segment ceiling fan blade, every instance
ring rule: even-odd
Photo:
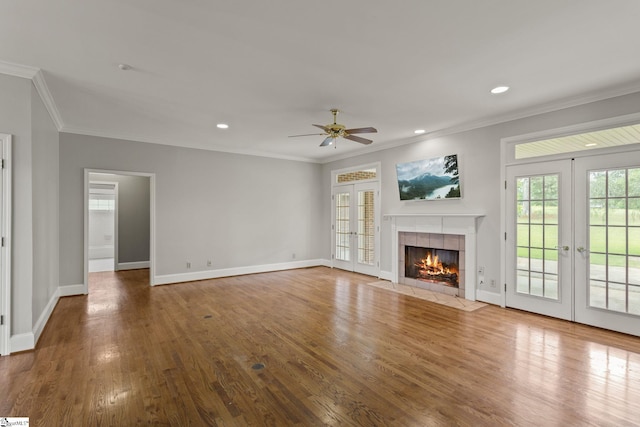
[[[329,129],[325,126],[321,125],[313,124],[313,126],[317,127],[323,130],[328,133],[329,131]]]
[[[343,137],[346,139],[347,139],[367,145],[372,143],[374,141],[357,136],[347,135]]]
[[[313,134],[309,134],[291,135],[287,137],[294,137],[311,136],[326,135],[326,133],[315,133]]]
[[[334,139],[332,136],[326,137],[320,145],[320,147],[327,146],[331,145],[333,143]]]
[[[365,127],[363,128],[347,129],[344,131],[348,134],[368,133],[377,133],[377,129],[376,129],[372,127]]]

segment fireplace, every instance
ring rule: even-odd
[[[394,283],[425,288],[433,291],[461,297],[471,301],[476,301],[476,285],[478,279],[475,273],[476,269],[476,244],[477,222],[484,214],[468,213],[408,213],[404,214],[385,214],[384,219],[390,222],[391,230],[391,238],[392,270],[387,277]],[[445,283],[435,283],[406,276],[405,272],[406,246],[458,251],[458,288]]]
[[[454,296],[465,296],[465,236],[452,234],[413,232],[400,232],[398,253],[400,257],[399,262],[399,276],[398,283],[414,286]]]
[[[405,245],[405,277],[413,278],[419,281],[438,284],[455,288],[459,288],[459,251],[445,249],[427,248]]]

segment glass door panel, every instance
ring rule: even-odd
[[[507,233],[508,262],[509,279],[507,283],[507,306],[567,319],[571,317],[571,276],[569,250],[570,235],[570,184],[571,162],[567,161],[548,162],[543,165],[528,165],[512,166],[507,169],[507,213],[510,229]]]
[[[375,262],[375,194],[373,190],[366,190],[362,191],[358,191],[358,263],[370,266],[373,266]]]
[[[351,262],[351,248],[350,241],[351,237],[350,216],[351,208],[350,203],[351,197],[350,192],[339,192],[334,196],[335,204],[335,260]]]
[[[378,216],[378,182],[373,182],[336,186],[333,191],[333,263],[334,267],[376,276],[379,272],[378,256],[377,251],[379,235]]]
[[[576,321],[636,335],[640,335],[640,250],[640,163],[627,153],[576,159],[576,242],[577,248],[576,261]]]

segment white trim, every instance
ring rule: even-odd
[[[32,350],[35,348],[35,341],[33,332],[25,333],[11,336],[11,352],[14,353],[23,351]]]
[[[379,278],[383,280],[393,281],[393,272],[389,271],[383,271],[381,270],[379,274]]]
[[[58,287],[58,291],[59,297],[74,296],[81,295],[85,294],[85,287],[82,283],[77,285],[72,285],[60,286]]]
[[[64,124],[60,112],[50,91],[47,85],[42,71],[40,68],[0,61],[0,73],[3,74],[32,80],[32,81],[52,120],[58,131],[62,131]]]
[[[49,114],[57,129],[59,131],[65,126],[59,110],[51,93],[47,85],[43,73],[39,69],[32,79],[34,85]]]
[[[54,293],[49,301],[47,305],[41,314],[33,329],[34,340],[34,344],[37,344],[42,332],[48,321],[59,299],[59,287]]]
[[[477,218],[485,216],[481,214],[404,214],[394,215],[388,214],[383,216],[391,218],[392,269],[392,283],[398,283],[399,277],[399,232],[416,232],[465,235],[465,292],[464,299],[476,301],[476,290],[478,285],[476,264],[477,248],[476,240],[477,232]]]
[[[142,269],[149,268],[150,262],[148,261],[141,261],[137,262],[132,262],[118,263],[116,269],[118,271],[127,270]]]
[[[574,107],[630,94],[640,91],[640,87],[637,83],[613,89],[596,92],[589,95],[569,98],[509,113],[460,124],[426,133],[418,136],[413,136],[393,142],[367,146],[365,153],[362,149],[352,152],[331,156],[323,159],[319,162],[324,164],[361,155],[420,142],[424,142],[445,136],[457,134],[477,129],[500,124]]]
[[[84,168],[84,202],[83,206],[84,212],[84,258],[83,293],[88,295],[88,250],[89,246],[88,231],[88,208],[90,173],[109,174],[131,176],[149,177],[150,193],[150,245],[149,274],[150,286],[154,286],[156,278],[155,273],[155,256],[156,228],[155,224],[156,212],[155,199],[156,177],[155,173],[123,171]]]
[[[7,75],[29,79],[32,79],[40,70],[39,68],[18,64],[2,61],[0,61],[0,73]]]
[[[303,162],[308,163],[322,163],[318,159],[303,157],[282,155],[256,150],[231,149],[223,147],[207,146],[196,144],[185,144],[177,145],[175,139],[169,140],[162,140],[158,138],[152,138],[145,136],[125,134],[67,126],[65,125],[59,132],[113,139],[118,139],[130,141],[172,146],[177,147],[197,149],[225,153],[277,159]]]
[[[155,284],[160,285],[218,278],[259,273],[263,273],[303,268],[319,266],[331,267],[331,260],[321,259],[310,260],[261,265],[249,266],[186,273],[162,275],[156,276]]]
[[[488,291],[480,289],[476,290],[476,300],[479,301],[495,305],[502,306],[502,298],[501,294]]]
[[[4,317],[4,325],[0,326],[0,355],[10,354],[12,348],[11,343],[11,326],[12,312],[11,300],[12,272],[11,268],[12,262],[11,258],[12,238],[12,164],[12,136],[8,134],[0,134],[0,149],[2,157],[5,161],[5,168],[1,171],[2,175],[1,201],[2,209],[0,212],[0,234],[5,240],[5,246],[0,248],[0,312]]]

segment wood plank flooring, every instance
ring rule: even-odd
[[[205,426],[319,426],[450,426],[516,425],[521,426],[625,426],[640,425],[640,339],[532,314],[489,306],[470,313],[367,285],[376,278],[320,267],[171,285],[149,288],[147,270],[91,274],[90,295],[60,299],[35,351],[0,358],[0,416],[28,416],[34,426],[132,426],[136,425]]]

